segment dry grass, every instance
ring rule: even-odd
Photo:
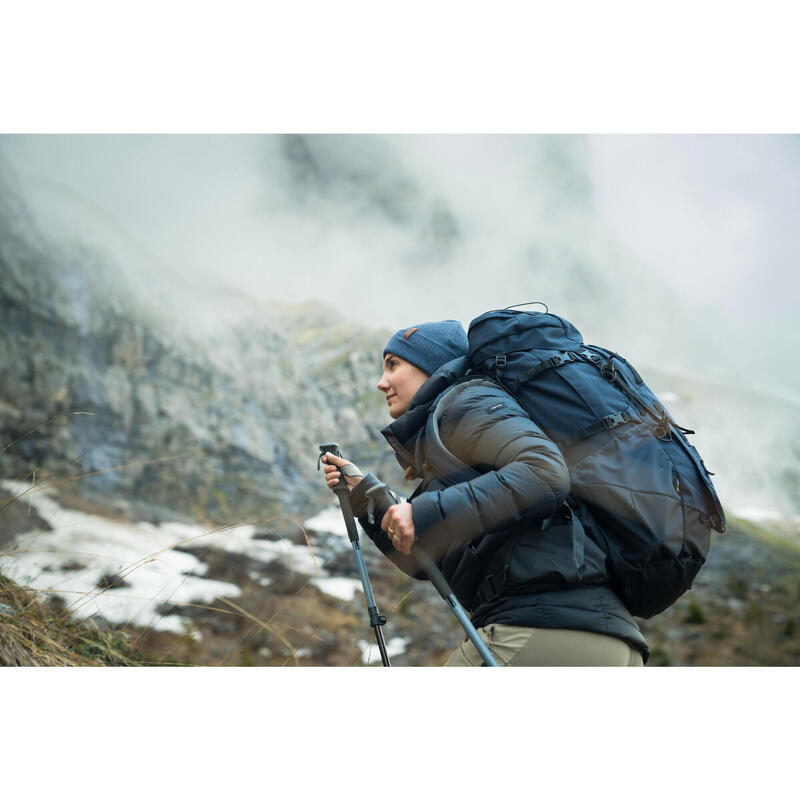
[[[126,637],[116,630],[103,629],[92,621],[82,622],[60,619],[60,610],[55,603],[44,600],[35,591],[22,587],[0,574],[0,666],[133,666],[142,664],[140,657],[131,647]]]

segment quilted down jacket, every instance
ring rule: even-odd
[[[570,475],[559,449],[506,391],[489,380],[458,382],[465,369],[462,358],[443,367],[420,388],[405,413],[382,431],[403,468],[411,467],[422,480],[410,498],[417,539],[429,551],[477,627],[494,622],[529,627],[570,628],[619,636],[647,657],[647,646],[634,620],[610,586],[603,553],[587,533],[569,497]],[[393,549],[390,538],[380,529],[381,513],[369,514],[367,501],[357,485],[351,498],[362,527],[378,548],[402,570],[416,578],[424,578],[414,560]]]

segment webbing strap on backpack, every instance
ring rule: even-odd
[[[575,351],[563,351],[547,359],[536,366],[522,373],[513,379],[512,383],[517,387],[521,384],[533,379],[545,370],[555,368],[571,362],[580,360],[580,356]]]
[[[425,430],[425,440],[430,443],[426,448],[424,457],[439,479],[446,485],[451,486],[478,476],[479,472],[463,462],[450,452],[440,438],[439,421],[449,405],[461,392],[473,385],[496,385],[495,383],[482,376],[475,378],[471,377],[458,382],[440,396],[428,418]],[[419,436],[415,446],[415,467],[420,474],[424,471],[422,448],[422,436]]]
[[[568,448],[589,437],[604,430],[611,430],[622,424],[636,420],[636,417],[626,410],[622,410],[604,417],[598,422],[581,429],[574,434],[558,442],[561,447]]]

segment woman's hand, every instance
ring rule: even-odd
[[[381,527],[391,538],[394,548],[405,555],[410,555],[416,537],[411,505],[408,501],[390,506],[383,516],[381,523]]]
[[[350,462],[342,458],[335,456],[328,452],[323,455],[321,459],[324,466],[325,478],[329,488],[333,489],[339,482],[341,475],[340,468],[346,465],[354,466],[357,471],[358,468]],[[363,476],[345,476],[345,483],[350,491],[362,480]]]

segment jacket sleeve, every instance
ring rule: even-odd
[[[555,513],[563,503],[570,490],[569,471],[557,446],[528,415],[513,397],[498,387],[481,385],[466,389],[451,403],[440,419],[439,428],[442,443],[459,460],[480,474],[470,479],[442,489],[423,493],[412,501],[414,524],[418,537],[434,558],[440,558],[449,547],[472,540],[482,534],[503,529],[527,519],[543,519]]]

